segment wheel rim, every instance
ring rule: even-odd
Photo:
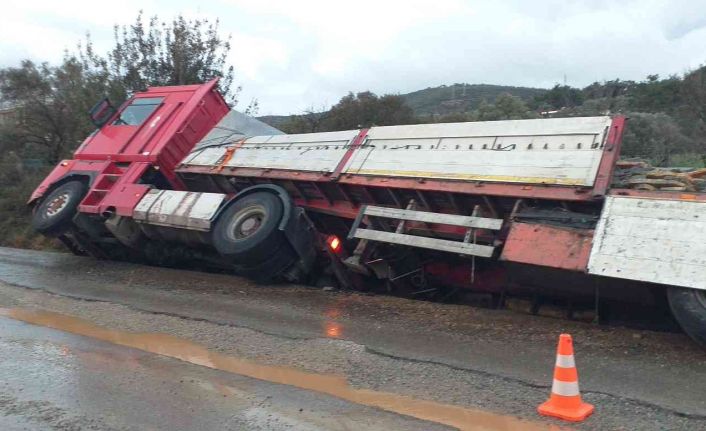
[[[58,214],[62,211],[68,206],[70,195],[68,192],[64,192],[48,202],[45,213],[48,217],[52,217]]]
[[[267,219],[267,213],[264,207],[259,205],[248,207],[236,213],[229,224],[227,231],[227,234],[230,239],[236,241],[245,239],[253,235],[258,232]]]

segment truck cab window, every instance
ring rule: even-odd
[[[155,98],[139,98],[134,100],[121,112],[119,116],[112,124],[115,125],[126,125],[137,126],[143,123],[157,108],[163,99],[162,97],[157,97]]]

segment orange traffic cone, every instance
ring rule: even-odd
[[[556,417],[564,420],[577,422],[586,419],[594,410],[594,406],[590,404],[582,402],[578,384],[578,376],[575,364],[572,339],[571,335],[567,334],[561,334],[559,340],[554,376],[551,393],[549,400],[539,406],[537,411],[542,415]]]

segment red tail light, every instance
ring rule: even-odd
[[[336,236],[332,235],[328,237],[326,241],[329,247],[333,252],[337,253],[340,251],[341,247],[341,243],[340,239]]]

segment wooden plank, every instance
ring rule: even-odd
[[[428,249],[448,252],[465,255],[485,257],[492,257],[495,247],[482,245],[463,243],[458,241],[454,241],[401,234],[359,228],[355,231],[354,236],[356,238],[390,243]]]
[[[703,275],[706,271],[706,203],[689,201],[646,199],[608,196],[596,231],[589,264],[589,273],[606,276],[701,289],[706,289],[706,279]]]
[[[365,207],[365,215],[430,223],[442,224],[482,229],[498,230],[502,227],[503,219],[497,219],[456,215],[409,210],[372,206]]]

